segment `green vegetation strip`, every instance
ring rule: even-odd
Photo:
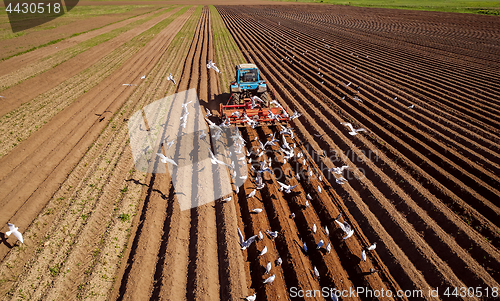
[[[50,56],[45,57],[38,62],[50,61],[50,64],[35,64],[25,67],[30,69],[30,74],[22,75],[23,67],[17,71],[22,74],[17,78],[17,82],[13,83],[8,81],[0,82],[0,92],[20,83],[28,79],[47,71],[85,51],[86,51],[117,36],[138,26],[148,21],[172,10],[174,8],[169,8],[169,9],[162,11],[148,17],[137,20],[129,24],[92,38],[76,45],[60,51]]]
[[[23,104],[19,107],[0,118],[0,158],[12,150],[15,146],[29,137],[55,116],[59,112],[63,110],[79,97],[97,85],[105,78],[110,75],[119,68],[126,62],[157,34],[170,24],[174,20],[186,12],[188,8],[186,7],[174,14],[117,48],[90,67],[84,70],[75,76],[67,80],[48,92],[40,95],[29,102]],[[31,119],[27,120],[27,116],[36,116],[36,120]]]
[[[210,11],[214,41],[216,60],[215,64],[219,66],[221,73],[220,89],[224,93],[229,93],[229,83],[234,77],[233,71],[235,65],[246,62],[246,61],[229,31],[226,27],[220,15],[215,7],[211,4]],[[226,61],[224,54],[227,56],[230,61]]]
[[[50,41],[44,44],[39,45],[18,53],[0,59],[0,61],[3,61],[13,57],[21,55],[35,50],[41,48],[57,43],[63,40],[77,36],[83,34],[96,30],[100,29],[107,26],[132,18],[146,14],[150,13],[151,11],[149,11],[136,15],[131,16],[128,18],[122,19],[96,28],[78,33],[72,34],[71,36]],[[160,8],[156,8],[152,10],[152,11],[162,9]],[[25,32],[21,32],[23,33],[17,36],[21,36],[25,34]]]
[[[298,2],[317,3],[344,5],[352,6],[369,7],[404,9],[415,10],[436,11],[479,14],[500,15],[500,1],[471,0],[465,1],[441,0],[346,0],[298,0]],[[288,2],[297,2],[297,0],[275,0],[273,1]]]

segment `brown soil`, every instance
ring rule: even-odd
[[[61,300],[239,300],[255,292],[258,300],[291,300],[291,289],[318,290],[325,287],[348,291],[363,286],[375,291],[422,290],[422,298],[360,296],[343,300],[434,300],[438,299],[489,300],[493,297],[445,297],[445,287],[461,287],[498,288],[500,280],[500,187],[499,72],[499,19],[487,16],[318,5],[280,5],[262,6],[217,5],[217,11],[204,6],[199,18],[194,6],[177,16],[180,6],[44,71],[44,60],[63,50],[147,16],[140,15],[0,63],[16,81],[3,92],[0,131],[0,225],[11,221],[24,233],[24,245],[0,232],[0,295],[6,299]],[[272,91],[290,114],[295,110],[304,114],[290,123],[297,137],[284,136],[287,141],[305,154],[305,160],[293,158],[284,164],[277,145],[258,158],[252,154],[253,163],[238,162],[250,175],[238,194],[233,186],[230,202],[217,201],[181,211],[178,194],[197,192],[196,201],[215,194],[228,176],[226,168],[201,161],[191,168],[204,169],[209,189],[197,190],[198,177],[189,168],[173,169],[167,174],[147,174],[135,170],[128,134],[128,118],[143,107],[167,95],[194,88],[203,107],[193,118],[201,118],[207,107],[218,124],[219,103],[228,101],[228,81],[233,79],[234,66],[244,60],[257,64]],[[240,129],[248,151],[281,129],[278,125]],[[252,198],[245,197],[254,189],[258,160],[271,160],[274,174],[264,173],[265,186]],[[237,234],[238,227],[246,239],[262,230],[264,238],[241,251]],[[356,232],[348,240],[334,220],[340,213]],[[171,17],[171,23],[153,37],[141,37],[141,33]],[[328,168],[349,165],[343,175],[349,182],[340,186]],[[352,137],[339,122],[348,122],[368,130]],[[36,43],[69,33],[60,27],[40,36]],[[173,147],[179,155],[193,144],[184,139]],[[361,251],[375,241],[377,249],[367,253],[367,262],[361,260]],[[298,186],[289,194],[282,192],[277,181]],[[209,58],[217,63],[221,75],[204,67]],[[104,19],[87,23],[89,30],[112,22]],[[131,4],[135,2],[84,2],[80,5]],[[194,189],[180,192],[173,187],[177,180]],[[180,105],[168,111],[169,117],[182,115]],[[439,288],[439,298],[428,297],[428,288]],[[221,33],[227,27],[237,47]],[[279,231],[276,240],[267,236],[264,230]],[[176,87],[165,77],[170,72],[177,81]],[[276,277],[272,284],[262,284],[273,273]],[[321,238],[326,243],[320,250],[315,247]],[[272,266],[270,275],[264,273],[268,261]],[[324,250],[328,241],[333,246],[330,254]],[[249,212],[256,207],[264,210],[257,215]],[[199,124],[191,124],[190,131],[199,131]],[[321,277],[315,278],[313,268],[317,268]],[[225,151],[219,143],[211,147]],[[303,299],[325,300],[318,296]],[[121,83],[138,84],[128,88]],[[265,245],[267,254],[259,256]],[[24,48],[17,38],[11,40]]]

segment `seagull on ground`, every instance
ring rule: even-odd
[[[260,241],[264,240],[263,239],[263,235],[261,231],[259,231],[258,236]]]
[[[272,231],[266,230],[266,233],[273,239],[277,238],[278,234],[278,231]]]
[[[414,108],[414,104],[413,104],[409,106],[408,105],[407,109],[413,109]]]
[[[277,260],[277,264],[276,262],[277,265],[282,265],[282,260],[280,256]]]
[[[303,249],[307,254],[307,249],[308,251],[306,243],[304,241],[303,245]]]
[[[366,252],[367,251],[363,250],[361,256],[362,259],[365,263],[366,261]]]
[[[270,261],[269,263],[268,261],[268,264],[266,266],[266,274],[269,274],[270,271],[272,266]]]
[[[329,230],[327,226],[325,226],[325,232],[328,237],[330,235]]]
[[[254,190],[250,192],[247,196],[247,198],[251,198],[255,196],[257,189],[254,189]],[[258,213],[261,211],[257,212]]]
[[[139,79],[145,79],[147,77],[144,75]]]
[[[315,225],[314,223],[312,229],[313,233],[316,233],[317,229],[316,223]]]
[[[330,253],[331,249],[331,242],[329,242],[326,247],[327,254],[328,253]]]
[[[253,294],[253,295],[245,297],[245,300],[248,301],[255,301],[256,299],[256,293]]]
[[[233,196],[230,196],[222,200],[223,204],[224,203],[231,201],[232,197]]]
[[[15,225],[10,223],[8,223],[9,231],[8,230],[5,234],[6,236],[10,236],[12,233],[22,244],[23,242],[23,238],[22,234],[18,231],[18,227],[15,227]]]
[[[321,239],[318,243],[316,249],[320,249],[324,244],[324,241]]]
[[[138,86],[135,84],[123,84],[123,86]]]
[[[363,128],[355,129],[353,127],[351,123],[341,123],[341,125],[343,125],[347,126],[350,130],[349,134],[355,136],[353,135],[357,135],[358,132],[363,131],[367,131],[367,130]]]
[[[306,200],[305,205],[308,209],[310,205],[309,206],[309,201]]]
[[[320,194],[321,194],[322,191],[320,186],[318,186],[317,189]]]
[[[266,245],[260,253],[259,256],[261,256],[267,253],[267,247]]]
[[[162,159],[160,159],[162,163],[166,163],[168,162],[176,166],[178,166],[178,164],[172,159],[166,156],[161,153],[157,153],[157,155]]]
[[[369,251],[375,250],[376,246],[377,243],[375,242],[366,249]]]
[[[259,213],[263,211],[264,210],[260,208],[256,208],[252,210],[252,212],[257,213]]]
[[[273,282],[275,278],[275,274],[273,274],[273,275],[269,277],[263,281],[264,284],[268,284],[269,282],[269,284]]]
[[[175,86],[176,84],[176,83],[172,75],[172,74],[171,72],[167,78],[167,80],[168,80],[172,81]]]
[[[319,272],[315,266],[314,267],[314,273],[315,277],[319,279],[320,275]]]

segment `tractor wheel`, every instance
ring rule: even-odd
[[[238,93],[233,93],[232,95],[233,103],[235,104],[239,104],[240,102],[240,94]]]
[[[258,96],[260,97],[258,98],[262,99],[263,103],[264,103],[265,107],[269,107],[269,102],[267,98],[267,92],[264,92]]]

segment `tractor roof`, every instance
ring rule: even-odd
[[[254,64],[239,64],[238,66],[237,64],[237,69],[253,68],[257,68],[258,67]]]

